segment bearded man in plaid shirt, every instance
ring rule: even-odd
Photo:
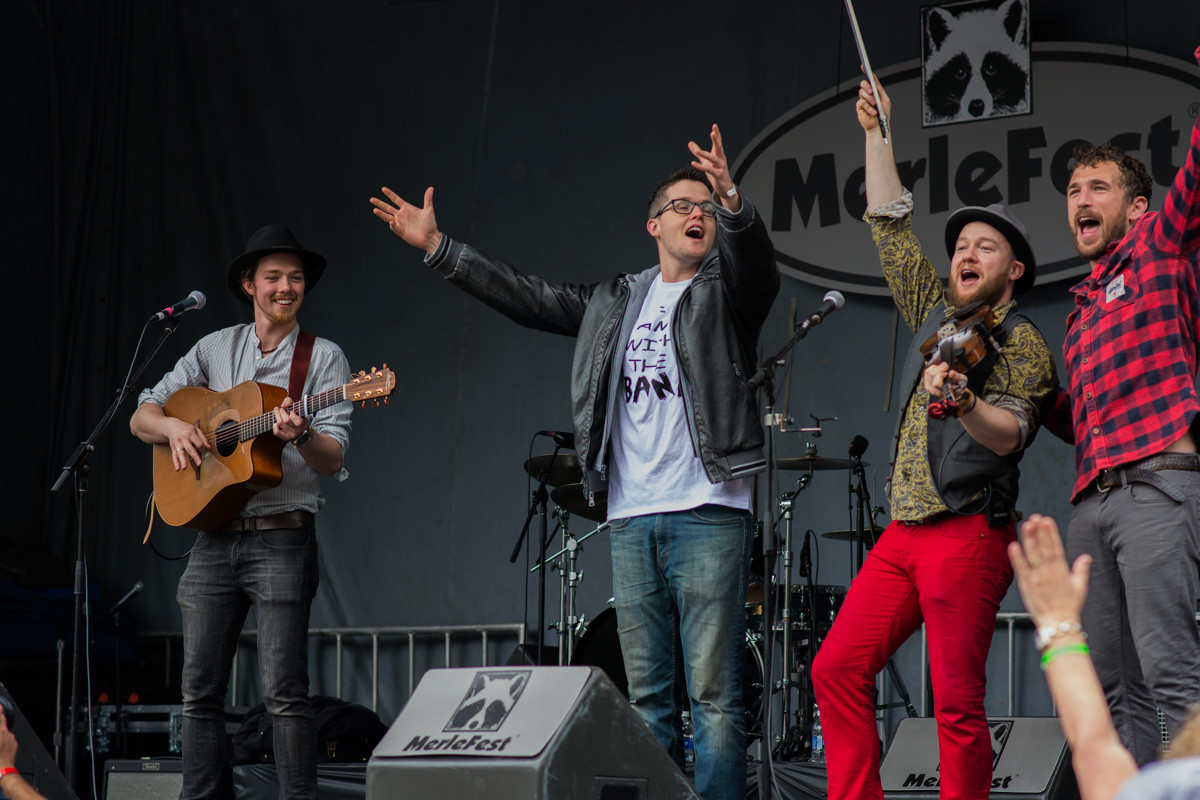
[[[1072,289],[1076,306],[1068,317],[1064,354],[1068,374],[1077,470],[1072,496],[1074,506],[1066,541],[1071,558],[1084,554],[1092,558],[1089,588],[1082,621],[1117,731],[1139,764],[1156,759],[1161,741],[1155,706],[1162,711],[1171,732],[1184,721],[1189,707],[1200,700],[1200,633],[1195,620],[1200,558],[1200,404],[1195,383],[1200,332],[1200,267],[1200,120],[1192,132],[1187,159],[1169,189],[1161,212],[1147,211],[1153,183],[1144,165],[1109,144],[1077,148],[1067,193],[1069,223],[1078,252],[1092,263],[1090,275]]]

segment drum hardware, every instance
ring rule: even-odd
[[[560,521],[563,545],[561,549],[545,559],[545,564],[559,572],[560,589],[559,593],[560,607],[559,621],[547,627],[558,634],[559,665],[572,664],[576,644],[584,636],[587,629],[586,615],[577,614],[577,591],[579,583],[584,578],[584,571],[577,568],[578,555],[582,550],[582,543],[592,536],[610,527],[606,521],[583,536],[576,538],[570,531],[570,511],[561,507],[554,510]],[[541,562],[530,569],[530,573],[539,571]]]
[[[526,473],[538,479],[538,485],[532,493],[526,519],[510,556],[510,563],[515,563],[524,543],[534,516],[539,516],[538,565],[545,565],[545,554],[548,547],[548,505],[549,496],[546,490],[547,485],[554,485],[552,481],[569,481],[573,476],[582,481],[582,475],[577,456],[561,453],[561,445],[556,441],[555,450],[548,456],[538,456],[525,461]],[[541,570],[538,576],[537,621],[534,627],[536,638],[533,644],[540,661],[544,646],[545,618],[545,571]]]

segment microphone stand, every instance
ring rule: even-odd
[[[524,525],[509,559],[511,563],[515,562],[529,529],[533,516],[540,513],[539,534],[539,544],[537,562],[539,568],[536,650],[536,664],[541,665],[543,661],[544,628],[545,614],[545,564],[548,534],[547,527],[547,507],[548,495],[546,488],[552,472],[554,462],[561,448],[556,442],[555,449],[547,467],[539,476],[539,484],[531,496],[531,502]]]
[[[768,521],[762,539],[763,562],[767,585],[764,595],[763,609],[764,627],[768,634],[764,639],[764,698],[762,710],[762,732],[764,773],[759,782],[759,797],[763,800],[772,800],[775,788],[775,777],[772,751],[774,747],[771,720],[771,671],[774,665],[773,642],[773,588],[770,582],[775,570],[776,542],[776,517],[774,503],[767,502]],[[774,434],[776,425],[782,430],[787,421],[784,414],[775,413],[775,371],[785,363],[785,357],[816,323],[808,316],[795,326],[791,338],[776,354],[766,359],[746,384],[752,393],[761,388],[765,396],[765,409],[767,472],[767,498],[778,497],[776,488],[777,474],[774,452]]]
[[[116,397],[87,438],[82,441],[62,468],[62,472],[50,490],[51,494],[57,494],[70,476],[74,476],[77,496],[76,555],[74,574],[74,604],[71,694],[65,765],[65,776],[70,786],[75,789],[78,748],[77,744],[80,704],[79,698],[83,643],[85,580],[84,543],[85,539],[85,505],[88,487],[89,457],[95,449],[95,443],[113,419],[118,409],[132,392],[138,380],[168,338],[178,326],[178,317],[166,319],[162,333],[141,364],[136,366],[137,353],[136,349],[130,371]],[[143,328],[143,334],[153,318]]]

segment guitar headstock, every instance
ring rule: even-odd
[[[389,369],[385,363],[381,369],[371,368],[370,372],[362,371],[343,387],[346,400],[362,403],[363,408],[366,404],[370,400],[374,406],[378,406],[381,398],[386,405],[388,396],[393,392],[396,380],[394,372]]]

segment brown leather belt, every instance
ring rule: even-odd
[[[299,509],[261,517],[234,518],[224,528],[232,532],[244,532],[260,530],[289,529],[295,529],[314,521],[314,514]]]
[[[1101,470],[1095,482],[1096,488],[1102,493],[1136,482],[1144,483],[1156,487],[1177,502],[1184,502],[1185,496],[1181,489],[1155,473],[1162,470],[1200,471],[1200,454],[1192,453],[1163,453],[1134,463]]]

